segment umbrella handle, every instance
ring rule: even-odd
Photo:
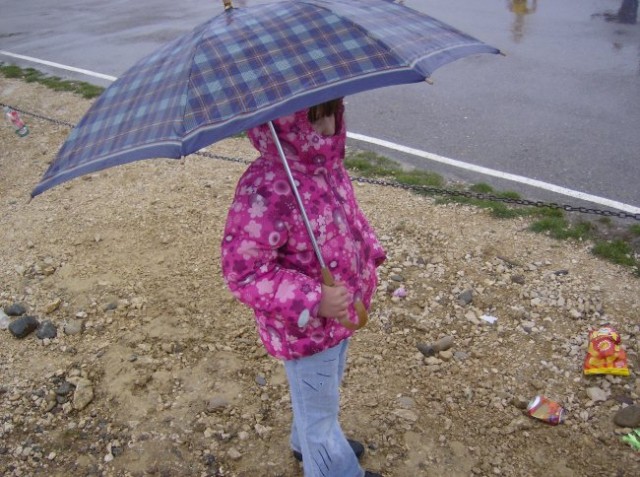
[[[365,326],[368,321],[368,314],[364,305],[360,299],[358,299],[353,303],[358,317],[358,323],[355,323],[346,318],[338,320],[341,325],[350,330],[357,330]],[[329,286],[335,286],[335,279],[327,267],[323,267],[321,271],[324,285]]]

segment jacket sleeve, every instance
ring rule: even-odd
[[[234,200],[228,214],[221,249],[221,265],[224,278],[231,292],[241,301],[253,309],[257,313],[282,322],[286,326],[298,325],[302,327],[312,318],[317,317],[321,296],[321,284],[319,280],[310,277],[296,270],[284,268],[279,259],[279,252],[288,239],[287,215],[276,213],[278,194],[259,194],[252,185],[251,176],[245,176],[239,183]]]

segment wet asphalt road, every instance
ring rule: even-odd
[[[616,12],[622,0],[484,0],[412,0],[406,4],[430,14],[506,52],[508,56],[479,55],[443,67],[434,74],[435,85],[419,84],[386,88],[356,95],[349,99],[349,130],[477,165],[550,183],[640,208],[640,26],[609,22],[604,14]],[[220,11],[222,2],[186,0],[178,4],[164,0],[149,2],[79,0],[58,0],[55,4],[41,0],[0,0],[0,49],[118,77],[137,60]],[[525,198],[583,205],[574,198],[564,197],[517,183],[486,176],[378,147],[385,155],[444,174],[449,178],[493,184],[499,190],[519,190]],[[54,74],[107,85],[105,81],[26,62],[0,54],[0,61],[32,67]],[[258,2],[235,0],[236,7]]]

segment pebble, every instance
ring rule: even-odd
[[[471,289],[467,289],[458,295],[457,301],[461,306],[465,306],[470,304],[473,300],[473,292]]]
[[[453,336],[447,335],[433,342],[429,343],[419,343],[417,346],[418,349],[423,355],[428,357],[433,356],[437,353],[450,349],[453,345]]]
[[[4,330],[8,329],[10,323],[10,319],[8,315],[7,316],[1,308],[0,311],[0,330]]]
[[[73,391],[74,387],[72,384],[67,381],[65,381],[55,390],[55,394],[59,396],[65,396],[69,395]]]
[[[586,389],[586,392],[588,396],[591,400],[595,402],[599,402],[606,401],[608,398],[608,393],[600,388],[596,387],[590,387]]]
[[[78,376],[68,377],[68,382],[76,386],[73,396],[73,408],[77,410],[82,410],[88,406],[93,401],[94,395],[94,390],[91,381],[85,378]]]
[[[219,411],[229,406],[229,400],[222,396],[216,396],[212,398],[207,402],[207,412],[211,413],[214,412]]]
[[[20,316],[26,313],[26,308],[23,304],[19,303],[14,303],[5,309],[5,313],[10,316]]]
[[[624,427],[631,428],[635,428],[640,427],[640,405],[631,405],[622,408],[618,410],[614,417],[614,423],[619,426]]]
[[[84,321],[81,319],[75,319],[65,322],[64,326],[64,330],[65,334],[70,335],[75,335],[79,334],[83,331],[84,327]]]
[[[21,339],[25,337],[38,328],[39,323],[37,319],[33,316],[25,316],[17,319],[10,323],[8,328],[14,337]]]
[[[50,314],[58,310],[62,302],[61,298],[56,298],[55,300],[45,305],[44,309],[44,313],[46,314]]]
[[[52,339],[57,337],[57,328],[50,320],[46,320],[40,324],[36,331],[36,335],[40,340],[48,339]]]
[[[227,455],[231,460],[235,461],[239,460],[242,456],[242,455],[236,448],[232,447],[227,451]]]

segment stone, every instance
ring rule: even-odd
[[[84,321],[81,319],[74,319],[69,321],[65,322],[64,329],[65,334],[70,335],[75,335],[79,334],[83,331],[84,327]]]
[[[588,388],[587,388],[586,392],[588,396],[592,401],[597,402],[606,401],[608,398],[608,393],[600,388],[596,387],[590,387]]]
[[[457,300],[458,304],[462,305],[460,306],[465,306],[470,304],[473,300],[473,292],[471,289],[467,289],[458,295]]]
[[[10,319],[8,315],[7,316],[1,308],[0,311],[0,330],[4,330],[8,329],[10,323]]]
[[[74,393],[73,400],[73,408],[77,410],[82,410],[88,406],[92,401],[94,397],[94,391],[91,385],[80,384],[76,389]]]
[[[26,312],[26,308],[23,304],[19,303],[14,303],[8,307],[4,310],[7,315],[10,316],[20,316],[25,314]]]
[[[62,300],[60,298],[56,298],[55,300],[44,306],[44,313],[46,314],[50,314],[54,312],[59,309],[60,305],[62,304]]]
[[[14,337],[21,339],[25,337],[38,328],[39,323],[37,319],[33,316],[25,316],[17,319],[10,323],[8,328]]]
[[[229,406],[229,400],[222,396],[217,396],[210,399],[207,403],[207,411],[208,413],[219,411]]]
[[[614,417],[614,423],[619,426],[624,427],[631,428],[635,428],[640,427],[640,405],[629,405],[618,410],[618,411]]]
[[[57,328],[50,320],[46,320],[41,323],[38,327],[36,331],[36,335],[40,340],[48,339],[52,339],[57,337]]]
[[[55,394],[61,396],[65,396],[69,395],[73,391],[74,387],[72,384],[67,381],[65,381],[55,390]]]

